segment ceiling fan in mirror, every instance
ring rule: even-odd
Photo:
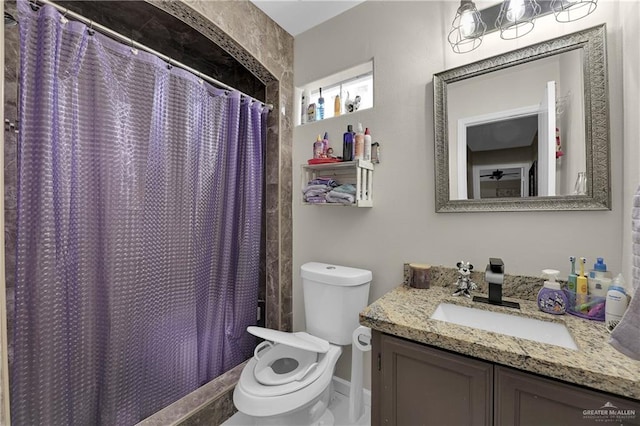
[[[510,173],[506,173],[501,170],[497,169],[490,174],[480,175],[481,178],[486,177],[490,179],[500,180],[501,179],[505,176],[509,176],[511,175],[518,176],[521,174],[518,172]]]

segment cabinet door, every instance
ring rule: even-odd
[[[429,347],[384,334],[374,332],[373,349],[374,357],[381,357],[373,362],[372,403],[372,424],[417,426],[418,425],[490,425],[492,421],[492,382],[493,368],[491,364]]]
[[[495,366],[495,413],[496,425],[513,426],[541,425],[550,426],[613,424],[620,425],[640,425],[640,402],[626,399],[537,376],[529,373],[524,373],[507,367]]]

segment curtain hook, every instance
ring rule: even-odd
[[[92,36],[95,34],[95,30],[93,30],[93,26],[94,22],[95,21],[91,20],[89,26],[88,30],[88,34]]]
[[[168,58],[167,69],[170,70],[173,68],[172,59],[170,58]]]
[[[130,50],[132,54],[137,55],[138,53],[138,49],[134,47],[134,42],[133,38],[129,38],[130,44]]]
[[[70,9],[66,8],[63,14],[60,18],[60,23],[63,24],[63,25],[68,23],[68,18],[67,20],[66,16],[69,10]]]
[[[197,74],[198,79],[198,83],[202,85],[204,84],[204,80],[202,76],[202,73],[198,71]]]

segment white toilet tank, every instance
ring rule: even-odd
[[[359,326],[359,314],[367,305],[372,272],[366,270],[315,262],[309,262],[301,266],[301,274],[303,285],[303,294],[305,310],[306,328],[307,332],[337,345],[346,345],[351,344],[353,331]]]

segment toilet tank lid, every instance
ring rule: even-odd
[[[317,262],[309,262],[301,265],[301,277],[307,279],[331,285],[340,286],[354,286],[369,283],[372,279],[372,271],[360,269]]]

